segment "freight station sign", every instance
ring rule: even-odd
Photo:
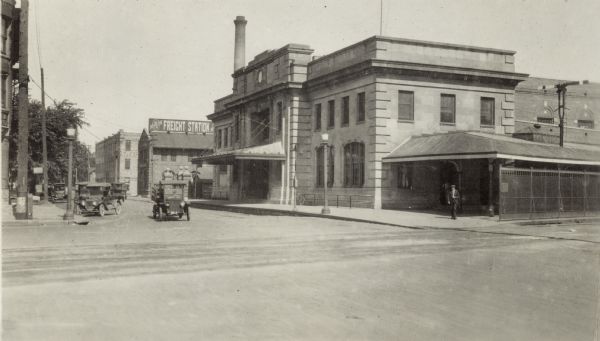
[[[186,133],[189,134],[204,134],[213,132],[213,126],[211,121],[199,121],[183,120],[161,119],[155,119],[151,118],[149,121],[149,133],[154,132]]]

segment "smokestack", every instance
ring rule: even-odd
[[[239,69],[245,66],[245,27],[247,23],[244,16],[237,16],[234,21],[235,27],[235,36],[234,59],[234,72]]]

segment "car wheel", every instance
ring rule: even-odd
[[[190,221],[190,215],[189,206],[186,210],[186,215],[187,221]]]
[[[153,207],[153,212],[152,212],[153,214],[153,218],[156,219],[158,218],[158,212],[156,207]]]
[[[115,214],[118,215],[120,214],[121,210],[121,204],[119,203],[117,203],[114,209],[115,210]]]
[[[180,220],[183,216],[183,213],[178,213],[178,217]]]
[[[105,209],[103,205],[100,205],[99,208],[99,214],[102,218],[105,214]]]

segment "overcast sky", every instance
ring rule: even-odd
[[[315,51],[315,55],[323,55],[379,33],[380,0],[223,0],[217,1],[115,0],[30,0],[30,76],[39,83],[38,41],[46,78],[45,83],[47,93],[57,100],[69,99],[85,110],[89,126],[80,133],[81,140],[91,145],[121,129],[138,133],[148,126],[148,118],[203,119],[212,112],[214,100],[230,93],[232,84],[234,24],[235,15],[244,15],[248,21],[246,32],[246,63],[263,50],[278,48],[288,43],[309,44]],[[478,1],[458,0],[383,0],[383,35],[397,37],[516,50],[516,70],[534,76],[600,82],[600,19],[600,0],[482,0]],[[40,99],[39,89],[32,85],[31,97]]]

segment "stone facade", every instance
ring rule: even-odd
[[[383,164],[381,159],[410,136],[465,130],[472,130],[511,135],[515,130],[515,85],[527,76],[514,72],[514,51],[509,51],[375,36],[320,58],[309,59],[312,50],[306,46],[288,45],[276,51],[267,51],[233,74],[234,93],[215,102],[215,113],[208,117],[214,122],[217,139],[234,136],[234,142],[217,144],[216,152],[236,151],[254,145],[282,142],[285,161],[269,161],[267,181],[261,184],[268,195],[258,198],[287,204],[297,195],[322,193],[317,156],[324,133],[328,135],[327,143],[333,150],[333,176],[331,195],[364,197],[371,207],[379,208],[398,200],[399,194],[393,185],[392,166]],[[236,200],[252,199],[243,193],[249,184],[257,185],[254,179],[239,179],[248,174],[244,169],[245,161],[227,159],[227,180],[219,190],[229,187],[229,198]],[[440,122],[440,102],[443,94],[454,98],[454,119],[449,123]],[[257,140],[251,125],[261,113],[266,113],[265,125],[274,133],[264,140]],[[399,117],[399,92],[413,94],[412,118]],[[489,99],[493,105],[493,122],[481,123],[481,98]],[[348,161],[350,150],[361,150],[363,160]],[[283,125],[277,118],[279,102],[283,109]],[[235,141],[238,118],[240,117],[240,139]],[[280,125],[284,127],[282,134],[278,135]],[[330,123],[330,108],[333,116]],[[317,118],[320,109],[320,123]]]
[[[95,151],[96,161],[96,181],[101,182],[129,182],[129,187],[128,195],[135,196],[138,194],[138,145],[140,137],[139,133],[124,132],[120,129],[117,133],[97,143]]]

